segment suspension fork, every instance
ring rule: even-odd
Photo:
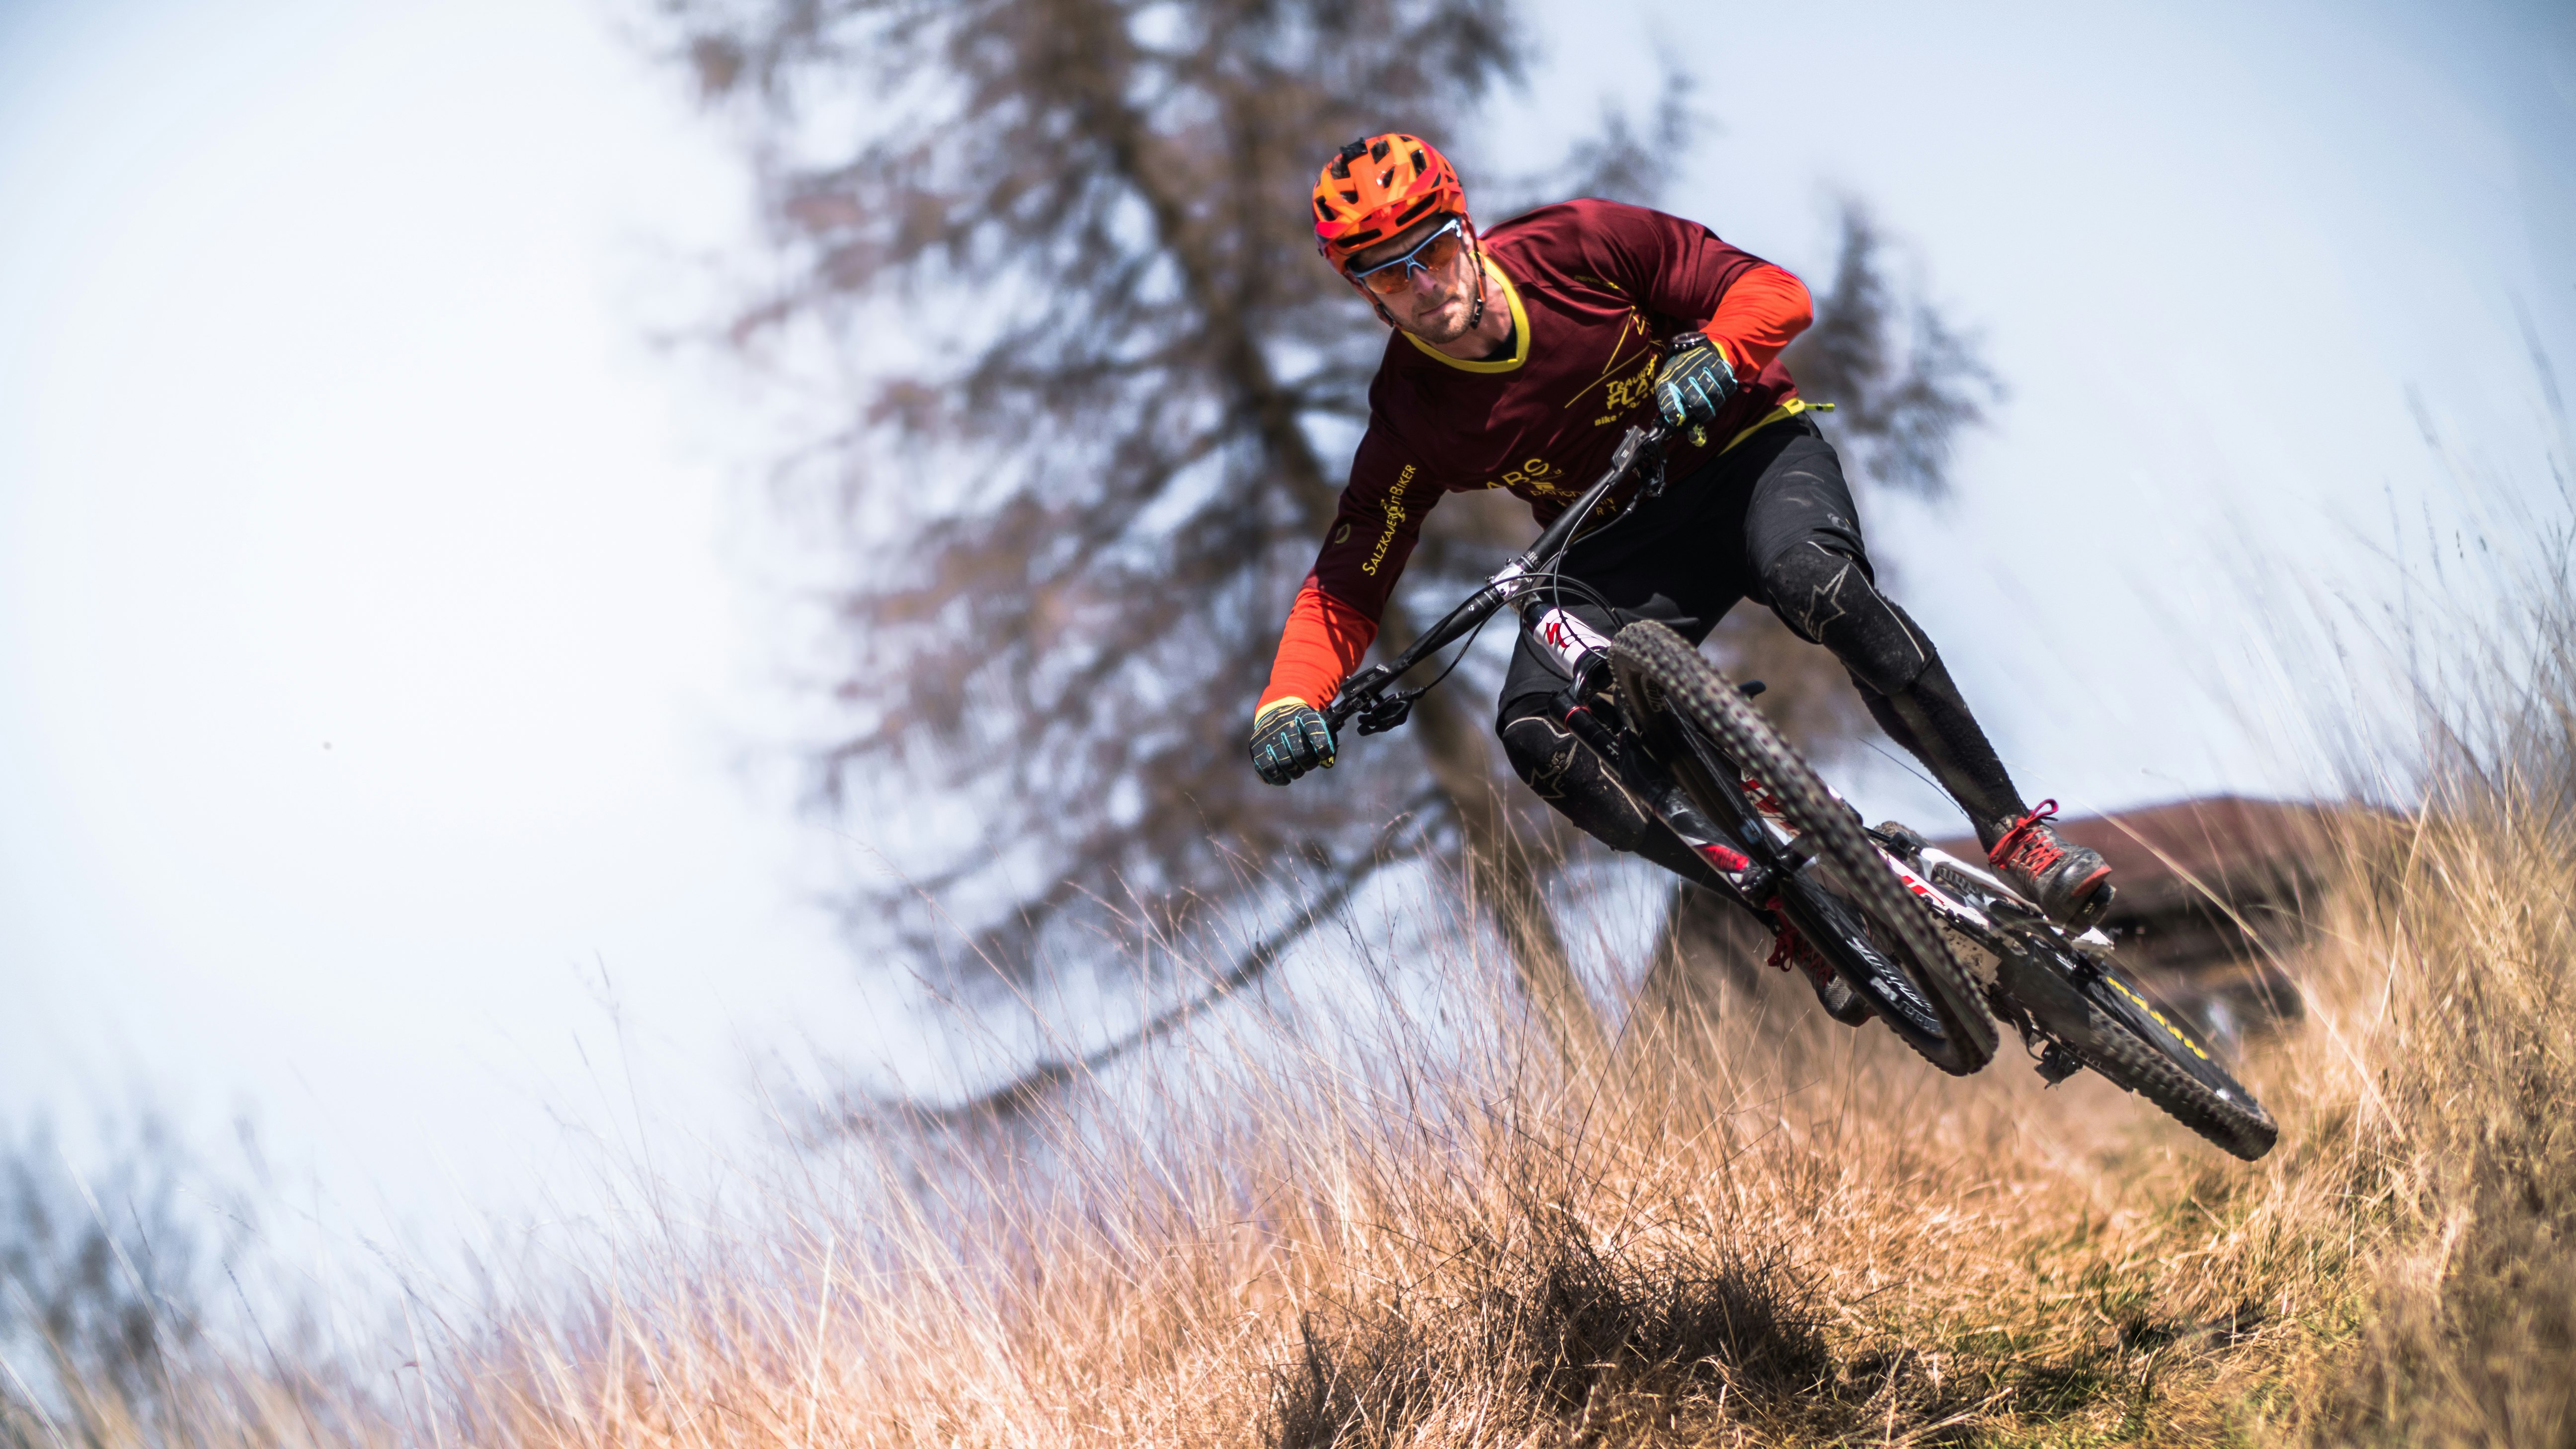
[[[1749,909],[1761,911],[1774,892],[1777,873],[1743,849],[1743,819],[1724,823],[1703,812],[1671,771],[1623,717],[1614,727],[1597,706],[1603,692],[1586,684],[1600,676],[1588,670],[1583,678],[1558,693],[1551,702],[1567,729],[1609,767],[1624,786],[1709,869],[1710,878],[1699,883],[1718,887]]]

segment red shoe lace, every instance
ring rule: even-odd
[[[2057,814],[2057,803],[2052,797],[2023,815],[1989,852],[1990,864],[2000,870],[2022,869],[2036,876],[2065,855],[2065,848],[2054,839],[2046,824]]]

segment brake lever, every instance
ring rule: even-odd
[[[1408,718],[1413,705],[1420,696],[1420,690],[1376,698],[1371,701],[1359,717],[1359,733],[1364,736],[1385,733],[1401,726]]]
[[[1641,479],[1638,494],[1639,499],[1648,500],[1659,498],[1665,490],[1667,479],[1665,459],[1659,448],[1654,455],[1650,466]]]
[[[1365,717],[1384,707],[1379,694],[1395,677],[1385,664],[1376,664],[1363,669],[1350,677],[1323,712],[1330,728],[1337,734],[1354,715]],[[1363,727],[1362,734],[1376,732]]]

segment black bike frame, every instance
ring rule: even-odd
[[[1390,696],[1385,693],[1401,676],[1473,631],[1494,614],[1550,586],[1556,567],[1592,511],[1644,464],[1644,480],[1628,507],[1660,492],[1662,453],[1671,429],[1659,426],[1629,428],[1603,475],[1550,523],[1525,551],[1511,559],[1479,589],[1424,632],[1393,659],[1357,672],[1323,713],[1335,734],[1356,715],[1361,735],[1381,733],[1403,724],[1422,689]],[[1606,527],[1626,515],[1624,510],[1602,526]]]
[[[1770,833],[1764,819],[1777,813],[1745,792],[1756,784],[1690,734],[1656,718],[1597,720],[1586,703],[1588,685],[1607,682],[1591,671],[1608,663],[1610,641],[1559,607],[1524,612],[1523,629],[1562,662],[1570,681],[1558,702],[1563,720],[1705,867],[1693,880],[1759,915],[1784,908],[1802,929],[1822,936],[1828,924],[1816,885],[1802,877],[1813,847],[1795,839],[1782,843]],[[1394,682],[1510,605],[1535,602],[1556,588],[1555,569],[1593,510],[1644,466],[1649,470],[1628,506],[1660,492],[1662,452],[1671,430],[1660,427],[1631,427],[1602,476],[1546,527],[1535,541],[1393,659],[1355,674],[1324,714],[1336,732],[1355,716],[1363,736],[1391,730],[1406,721],[1413,703],[1430,687],[1389,695]],[[1896,970],[1860,970],[1855,985],[1883,1016],[1904,1016],[1919,1030],[1939,1031],[1937,1020]],[[1713,819],[1693,798],[1708,801],[1721,818]]]
[[[1937,1036],[1942,1021],[1904,970],[1884,960],[1865,928],[1834,917],[1852,909],[1808,873],[1818,853],[1765,785],[1662,711],[1631,712],[1623,702],[1609,721],[1593,717],[1595,664],[1608,664],[1610,640],[1556,607],[1523,610],[1522,630],[1564,663],[1571,680],[1557,701],[1564,721],[1706,868],[1694,880],[1767,919],[1784,919],[1812,943],[1843,942],[1830,966],[1892,1027]],[[2258,1157],[2271,1145],[2269,1118],[2216,1059],[2105,965],[2113,944],[2097,929],[2068,934],[1982,867],[1949,856],[1894,825],[1866,832],[1879,858],[1905,890],[1922,901],[1947,948],[2028,1044],[2047,1042],[2039,1073],[2052,1083],[2078,1069],[2087,1046],[2102,1052],[2086,1003],[2154,1046],[2171,1039],[2161,1053],[2207,1090],[2251,1110],[2263,1124],[2259,1142],[2228,1125],[2202,1126],[2159,1096],[2157,1103],[2239,1156]],[[1518,555],[1392,659],[1354,674],[1324,713],[1335,733],[1355,717],[1363,736],[1398,728],[1428,687],[1390,694],[1400,678],[1510,605],[1535,605],[1560,586],[1556,568],[1593,511],[1645,464],[1638,492],[1608,526],[1661,490],[1666,427],[1631,427],[1604,473]],[[2125,1088],[2141,1090],[2133,1077],[2113,1076]]]

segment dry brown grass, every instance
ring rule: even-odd
[[[2049,1092],[2009,1061],[1966,1083],[1937,1077],[1876,1032],[1845,1032],[1787,993],[1727,1001],[1717,1016],[1633,1025],[1607,1081],[1569,1082],[1537,1064],[1502,1001],[1469,1023],[1412,1021],[1394,996],[1331,1017],[1372,1040],[1323,1044],[1312,1013],[1292,1032],[1245,1013],[1220,1032],[1027,1121],[894,1129],[849,1161],[878,1169],[803,1189],[798,1211],[707,1234],[591,1285],[584,1310],[508,1321],[447,1366],[445,1436],[496,1444],[1511,1444],[2565,1442],[2576,1366],[2576,1252],[2566,1241],[2576,1177],[2576,1025],[2566,1004],[2576,882],[2569,818],[2520,789],[2457,789],[2419,824],[2355,836],[2355,878],[2304,975],[2314,992],[2305,1029],[2255,1046],[2246,1073],[2284,1121],[2283,1146],[2264,1164],[2238,1165],[2090,1077]]]
[[[2236,1164],[2090,1077],[2047,1091],[2010,1061],[1965,1083],[1937,1077],[1873,1032],[1843,1031],[1788,992],[1722,1000],[1717,1016],[1633,1025],[1606,1080],[1573,1083],[1540,1068],[1499,1000],[1471,1019],[1414,1020],[1400,996],[1275,1018],[1240,1010],[1185,1047],[1026,1121],[910,1125],[759,1187],[754,1206],[603,1253],[556,1298],[455,1331],[421,1363],[429,1389],[363,1412],[262,1389],[258,1372],[210,1363],[158,1405],[84,1404],[69,1419],[0,1414],[0,1445],[388,1443],[487,1446],[929,1444],[2562,1443],[2576,1423],[2576,1254],[2567,1232],[2576,1177],[2576,1025],[2567,1006],[2576,876],[2568,815],[2521,787],[2458,792],[2419,822],[2351,841],[2356,877],[2311,961],[2308,1025],[2252,1049],[2246,1073],[2284,1121],[2283,1146],[2261,1165]]]
[[[327,1433],[245,1391],[205,1427],[131,1433],[108,1407],[60,1428],[0,1415],[0,1445],[387,1441],[510,1449],[771,1449],[783,1445],[1552,1445],[2273,1443],[2562,1444],[2576,1431],[2576,982],[2576,727],[2543,710],[2542,728],[2444,767],[2432,805],[2413,823],[2356,827],[2320,944],[2296,967],[2311,994],[2302,1028],[2249,1048],[2244,1074],[2283,1122],[2281,1146],[2262,1164],[2237,1164],[2090,1076],[2049,1091],[2008,1057],[1976,1080],[1941,1079],[1876,1032],[1833,1027],[1793,989],[1719,998],[1715,1013],[1632,1023],[1609,1069],[1570,1081],[1533,1054],[1514,1004],[1399,992],[1220,1012],[1172,1049],[1019,1120],[899,1124],[744,1186],[744,1204],[604,1246],[539,1306],[486,1314],[432,1342],[398,1407],[338,1416]],[[1495,962],[1447,962],[1460,979],[1501,979]]]

